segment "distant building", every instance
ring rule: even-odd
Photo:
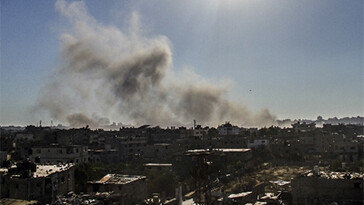
[[[363,183],[364,175],[357,173],[333,172],[320,172],[317,170],[295,178],[291,181],[292,189],[293,204],[300,205],[331,204],[335,202],[338,204],[362,204],[364,199],[363,194]]]
[[[28,141],[34,140],[34,135],[30,133],[17,133],[14,139],[14,141],[25,140],[30,140]]]
[[[252,158],[252,154],[251,149],[246,149],[242,148],[238,149],[222,148],[216,148],[212,149],[197,149],[189,150],[185,153],[188,155],[204,154],[207,153],[214,158],[216,158],[216,156],[223,158],[226,161],[234,161],[238,160],[243,161],[247,161],[251,159]]]
[[[242,131],[242,128],[240,128],[237,126],[233,126],[233,125],[229,123],[231,122],[226,122],[226,123],[217,127],[217,129],[219,133],[219,135],[240,135]]]
[[[315,150],[317,153],[326,154],[337,155],[340,159],[342,161],[347,162],[351,162],[355,161],[359,159],[360,150],[359,149],[359,144],[358,142],[346,137],[345,135],[341,135],[336,133],[332,134],[324,134],[316,136],[315,135],[314,142],[314,146]]]
[[[155,143],[157,144],[149,145],[145,148],[144,158],[149,158],[154,159],[163,158],[169,156],[174,152],[177,151],[173,149],[171,144],[165,143]]]
[[[192,136],[201,138],[202,137],[206,135],[207,135],[209,128],[205,127],[204,129],[201,125],[197,125],[192,131]]]
[[[0,151],[0,168],[4,162],[4,161],[8,160],[8,153],[5,151]]]
[[[265,147],[269,145],[269,140],[267,139],[255,139],[253,140],[249,140],[247,144],[248,148],[249,148]]]
[[[120,159],[124,161],[131,160],[142,157],[144,155],[146,147],[148,142],[146,137],[130,136],[126,137],[116,137],[113,141],[114,145],[117,149],[119,153],[120,157]]]
[[[108,174],[101,179],[97,181],[91,181],[87,183],[87,193],[104,192],[112,192],[115,194],[121,195],[121,200],[122,200],[120,204],[124,204],[128,205],[134,204],[141,203],[145,200],[147,195],[146,178],[145,176],[128,175]]]
[[[121,161],[119,152],[115,149],[89,149],[88,154],[88,161],[91,162],[95,162],[112,163],[117,163]]]
[[[316,124],[314,123],[298,122],[294,124],[292,124],[293,129],[296,131],[306,132],[315,130],[316,126]]]
[[[164,170],[171,170],[172,168],[172,164],[166,163],[147,163],[143,165],[145,166],[144,167],[149,170],[157,170],[155,171]]]
[[[224,156],[227,161],[237,160],[246,161],[251,159],[252,158],[252,154],[251,149],[247,149],[243,148],[239,149],[234,149],[227,148],[223,149],[212,149],[215,150],[218,152],[222,152]]]
[[[53,202],[57,196],[74,190],[74,167],[72,164],[58,165],[35,165],[34,163],[26,162],[22,162],[8,169],[0,169],[1,194],[1,198],[8,198],[28,200],[36,200],[44,204]]]
[[[88,150],[87,146],[76,145],[64,146],[60,146],[56,144],[55,144],[48,146],[44,146],[34,147],[32,148],[32,152],[31,159],[37,163],[84,163],[88,162]]]

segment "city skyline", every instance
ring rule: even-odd
[[[74,3],[70,1],[51,1],[34,3],[15,1],[1,1],[1,125],[11,124],[22,125],[36,122],[40,120],[66,124],[65,121],[33,111],[44,88],[52,81],[54,72],[62,66],[62,35],[75,32],[69,24],[70,19],[85,17],[87,22],[96,22],[94,28],[115,28],[132,37],[129,32],[137,28],[138,36],[152,41],[162,39],[171,55],[171,60],[169,73],[163,82],[183,79],[189,81],[198,81],[207,86],[213,85],[219,91],[223,89],[222,99],[238,103],[252,119],[248,123],[255,123],[261,110],[268,109],[272,119],[314,119],[320,115],[325,118],[363,116],[363,18],[363,1],[322,1],[290,2],[280,1],[276,3],[261,1],[203,1],[199,2],[189,1],[174,3],[163,1],[144,2],[110,1],[103,3],[92,1]],[[125,122],[125,120],[107,116],[110,122]],[[81,15],[74,17],[75,9],[80,9]],[[184,118],[194,119],[192,115]],[[96,116],[101,119],[106,116]],[[99,114],[103,111],[100,107]],[[93,116],[91,111],[89,117]]]

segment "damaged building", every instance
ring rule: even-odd
[[[87,193],[106,192],[110,192],[114,195],[120,196],[120,204],[135,204],[143,202],[147,195],[146,176],[126,175],[112,174],[108,174],[104,176],[104,177],[97,181],[89,181],[87,184]]]
[[[74,164],[52,165],[37,165],[28,161],[24,161],[9,168],[4,168],[0,170],[1,186],[1,198],[7,198],[29,200],[36,200],[43,204],[53,202],[59,194],[61,195],[74,190]]]
[[[319,171],[317,167],[311,172],[305,173],[304,175],[294,178],[291,183],[292,185],[292,192],[293,204],[300,205],[329,204],[333,203],[340,204],[362,204],[364,199],[363,194],[363,183],[364,175],[361,173],[337,172],[329,172]]]

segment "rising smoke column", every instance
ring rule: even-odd
[[[192,82],[186,79],[191,77],[187,74],[177,76],[172,67],[172,55],[169,40],[164,36],[147,37],[139,33],[140,27],[137,14],[133,13],[131,18],[129,30],[123,31],[114,26],[102,25],[89,15],[83,2],[76,2],[68,3],[62,0],[56,2],[56,10],[67,19],[71,26],[71,30],[62,34],[60,38],[62,63],[55,71],[54,77],[41,89],[37,105],[38,110],[45,110],[52,118],[62,122],[67,122],[70,126],[77,127],[88,125],[93,129],[110,123],[110,119],[117,121],[125,121],[138,125],[145,124],[166,125],[184,125],[195,119],[204,124],[216,125],[226,120],[247,126],[265,126],[275,123],[275,117],[270,114],[268,110],[264,110],[260,113],[254,114],[244,107],[234,102],[229,101],[226,96],[227,86],[220,84],[212,83],[190,71],[186,72],[195,76],[196,80]]]

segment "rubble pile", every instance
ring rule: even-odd
[[[69,204],[80,205],[101,205],[108,204],[108,203],[111,199],[115,197],[112,192],[98,192],[94,194],[75,194],[74,192],[70,192],[66,194],[57,198],[57,200],[52,204],[57,205]]]

